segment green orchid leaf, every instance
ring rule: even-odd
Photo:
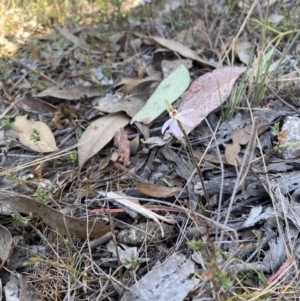
[[[136,122],[141,122],[145,124],[149,124],[163,113],[166,109],[165,101],[168,100],[170,104],[178,99],[184,92],[188,87],[190,83],[190,77],[188,69],[182,64],[177,68],[167,77],[162,81],[148,100],[144,107],[132,118],[131,123]]]

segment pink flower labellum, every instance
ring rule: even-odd
[[[179,113],[178,112],[176,109],[172,109],[169,113],[170,119],[167,120],[164,124],[162,128],[162,133],[164,133],[168,127],[170,130],[173,134],[173,135],[177,137],[180,136],[181,132],[181,130],[178,124],[178,121],[187,126],[192,126],[193,124],[193,122],[188,118],[183,115],[185,115],[195,110],[191,109],[186,109]]]

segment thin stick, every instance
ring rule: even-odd
[[[199,176],[203,191],[206,201],[207,204],[209,204],[209,196],[205,187],[205,185],[203,175],[199,165],[198,164],[193,152],[190,142],[182,124],[178,119],[177,121],[178,125],[182,132],[184,136],[187,143],[190,154],[194,165],[195,165],[197,172]]]

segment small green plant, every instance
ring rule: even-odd
[[[7,118],[3,120],[2,123],[3,126],[8,129],[14,130],[15,129],[15,125],[12,121],[11,123],[11,119],[9,118]]]
[[[30,140],[32,140],[36,143],[41,140],[40,137],[40,132],[36,129],[34,129],[32,133],[30,135]]]
[[[14,176],[12,173],[8,173],[6,176],[7,179],[9,180],[13,180]]]
[[[31,211],[28,217],[24,217],[19,214],[21,213],[14,213],[12,214],[12,218],[19,223],[26,226],[27,224],[28,226],[29,221],[32,220],[33,216],[32,217],[32,213]]]
[[[69,156],[72,164],[75,164],[77,160],[77,151],[75,151],[71,153],[70,154]]]
[[[49,199],[50,196],[50,192],[47,190],[42,189],[39,185],[34,195],[35,196],[37,196],[42,203],[46,203],[47,199]]]
[[[188,247],[193,250],[198,251],[200,251],[202,249],[203,245],[202,241],[198,240],[190,240],[192,241],[188,242]]]
[[[131,259],[125,259],[123,263],[126,266],[128,270],[135,270],[135,269],[137,266],[137,261],[135,257],[134,258],[134,254],[133,253]]]
[[[206,266],[204,271],[200,275],[196,273],[195,274],[196,277],[203,281],[203,280],[210,281],[214,287],[219,287],[224,286],[230,288],[233,284],[226,274],[226,272],[221,269],[218,264],[217,257],[217,251],[215,245],[211,242],[208,249],[207,246],[209,245],[204,245],[202,241],[198,240],[193,240],[188,243],[188,247],[193,250],[197,251],[201,251],[201,253],[207,260]]]

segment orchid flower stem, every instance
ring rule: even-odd
[[[187,143],[188,148],[191,156],[192,161],[196,168],[197,172],[199,176],[203,191],[206,200],[206,204],[209,204],[209,197],[207,191],[205,187],[204,178],[201,170],[194,155],[190,141],[188,137],[182,124],[178,119],[177,121],[178,125],[184,136]]]

